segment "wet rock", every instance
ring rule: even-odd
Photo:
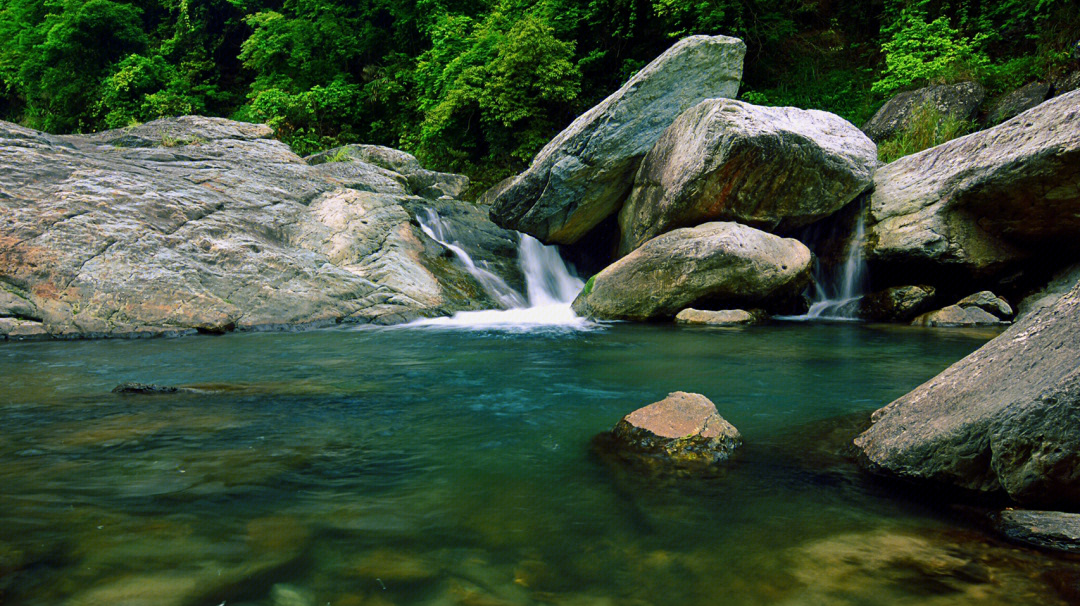
[[[931,327],[971,327],[1000,325],[1005,323],[999,318],[977,307],[964,308],[958,305],[953,305],[920,315],[912,321],[912,325]]]
[[[1080,553],[1080,514],[1047,511],[1009,510],[1000,511],[995,518],[995,529],[1010,540],[1040,548],[1071,553]]]
[[[675,318],[675,323],[693,325],[730,326],[756,324],[767,318],[767,314],[760,310],[745,311],[740,309],[730,310],[700,310],[688,308],[679,312]]]
[[[314,593],[307,589],[293,585],[280,583],[274,585],[271,589],[271,602],[272,606],[315,606],[316,600]]]
[[[728,222],[713,222],[690,228],[678,229],[654,238],[594,276],[573,304],[574,311],[582,316],[599,319],[645,320],[672,317],[681,310],[698,302],[712,308],[771,307],[780,305],[798,295],[809,282],[812,260],[811,252],[797,240],[779,237],[747,226]]]
[[[157,394],[176,393],[180,391],[179,387],[131,382],[127,382],[118,385],[112,389],[112,393],[150,395]]]
[[[357,322],[391,323],[498,305],[444,247],[423,234],[416,217],[430,207],[449,211],[482,240],[462,243],[471,256],[493,261],[492,272],[505,273],[508,283],[523,282],[516,261],[516,235],[492,225],[483,211],[453,199],[422,199],[411,194],[416,179],[428,174],[409,162],[399,166],[387,160],[395,151],[383,148],[364,157],[410,172],[404,175],[362,160],[308,165],[281,142],[270,140],[268,127],[216,119],[184,116],[94,135],[53,136],[0,121],[0,335],[44,334],[61,337],[143,336]],[[461,181],[438,174],[432,188]]]
[[[1028,506],[1070,509],[1080,507],[1080,434],[1075,430],[1080,422],[1080,371],[1076,368],[1080,355],[1080,288],[1079,284],[1050,307],[1034,312],[987,344],[926,383],[874,413],[872,426],[854,441],[872,470],[903,478],[954,486],[967,490],[987,493],[1004,492],[1017,501]]]
[[[957,305],[965,309],[978,308],[991,314],[1002,320],[1012,319],[1014,313],[1012,307],[1002,298],[989,291],[982,291],[977,293],[970,295],[960,300]]]
[[[900,159],[876,171],[867,227],[867,257],[871,262],[912,270],[951,270],[968,277],[996,275],[1023,260],[1061,248],[1075,248],[1080,232],[1080,131],[1072,126],[1080,119],[1080,91],[1054,98],[1000,125]]]
[[[887,288],[864,296],[859,303],[858,316],[871,321],[888,322],[908,322],[928,309],[933,302],[936,291],[935,287],[924,285],[916,286],[903,286]]]
[[[877,161],[877,146],[855,126],[828,112],[787,107],[762,107],[731,99],[707,99],[683,113],[663,134],[642,162],[629,198],[619,214],[621,233],[620,254],[627,254],[649,239],[674,228],[693,226],[709,221],[735,221],[768,231],[797,229],[828,216],[845,206],[868,187]]]
[[[986,121],[987,125],[995,125],[1014,117],[1044,102],[1050,95],[1052,87],[1050,83],[1044,82],[1032,82],[1017,89],[1007,94],[994,103],[990,109]]]
[[[362,555],[350,561],[347,566],[348,574],[374,582],[380,581],[385,584],[413,584],[427,582],[437,579],[441,571],[438,564],[424,557],[403,551],[387,549],[377,549]]]
[[[926,106],[934,107],[943,115],[951,116],[961,120],[968,120],[974,117],[978,108],[986,97],[986,91],[982,86],[974,82],[961,83],[932,86],[912,91],[899,93],[884,104],[861,129],[874,141],[879,142],[889,138],[906,128],[917,111]]]
[[[727,461],[743,442],[738,430],[719,415],[714,404],[703,395],[683,392],[673,392],[665,399],[632,412],[617,423],[611,434],[612,447],[628,459],[654,459],[656,464],[690,468],[706,467]]]
[[[604,219],[618,211],[632,184],[632,177],[641,160],[668,126],[685,110],[707,98],[736,96],[740,82],[746,45],[740,40],[723,36],[699,36],[682,39],[631,78],[624,86],[578,118],[539,152],[528,169],[498,195],[491,209],[491,218],[501,226],[526,232],[547,243],[570,244],[576,242]]]

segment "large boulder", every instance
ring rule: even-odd
[[[405,152],[384,146],[352,144],[324,151],[304,158],[309,165],[316,165],[332,162],[345,162],[358,161],[370,164],[403,176],[411,194],[431,198],[449,197],[454,198],[461,196],[469,187],[469,178],[463,175],[437,172],[424,169],[416,157]]]
[[[910,285],[908,286],[890,287],[869,294],[861,298],[858,305],[858,317],[868,320],[879,322],[906,322],[911,320],[928,309],[932,305],[936,292],[935,287],[924,285]]]
[[[343,322],[394,322],[495,305],[484,289],[444,246],[423,234],[416,217],[433,207],[462,229],[470,231],[469,253],[503,274],[517,274],[516,235],[493,225],[481,210],[455,200],[414,197],[409,175],[355,159],[309,166],[282,143],[268,138],[273,132],[264,126],[194,116],[158,121],[132,128],[90,135],[53,136],[0,121],[0,336],[111,336],[227,330]]]
[[[1080,360],[1080,283],[1054,305],[1035,312],[992,341],[921,386],[874,413],[872,426],[854,441],[872,469],[912,480],[923,480],[986,493],[1002,491],[1023,504],[1076,509],[1080,504]]]
[[[986,97],[986,90],[976,82],[963,82],[955,84],[937,85],[916,90],[899,93],[884,104],[861,129],[874,141],[879,142],[889,138],[903,130],[910,124],[913,117],[924,108],[932,108],[942,115],[964,120],[972,119]]]
[[[982,291],[963,298],[955,304],[941,309],[920,315],[912,321],[912,325],[934,327],[964,327],[993,326],[1007,324],[1014,314],[1011,306],[1003,299],[988,291]]]
[[[666,130],[642,162],[631,194],[618,216],[621,229],[620,254],[626,254],[650,238],[670,230],[716,220],[735,221],[768,231],[797,229],[831,215],[854,199],[870,185],[877,162],[876,145],[854,125],[828,112],[787,107],[761,107],[730,99],[707,99],[685,112]]]
[[[986,121],[990,125],[995,125],[1037,106],[1046,100],[1051,95],[1052,85],[1047,82],[1032,82],[1017,89],[1005,95],[999,99],[990,107]]]
[[[933,270],[951,269],[967,277],[993,276],[1025,259],[1062,248],[1075,248],[1080,232],[1080,131],[1080,90],[1048,101],[1000,125],[900,159],[879,169],[874,176],[875,189],[870,202],[866,249],[869,261],[915,270],[929,268]]]
[[[1039,548],[1076,554],[1080,554],[1080,514],[1060,512],[1007,509],[994,516],[994,526],[997,531],[1010,540]]]
[[[605,218],[617,212],[632,184],[632,177],[642,158],[669,125],[685,110],[706,98],[737,96],[746,47],[741,40],[723,36],[691,36],[680,41],[632,77],[624,86],[578,118],[539,152],[528,169],[498,195],[491,210],[492,219],[501,226],[526,232],[548,243],[570,244],[577,241]]]
[[[654,238],[591,278],[573,304],[573,308],[579,315],[599,319],[630,320],[639,321],[671,317],[697,301],[711,308],[774,307],[798,295],[811,280],[812,254],[806,246],[794,239],[784,238],[733,222],[711,222],[696,227],[678,229]]]

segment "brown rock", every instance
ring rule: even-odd
[[[683,392],[673,392],[665,399],[632,412],[621,420],[612,431],[615,448],[631,456],[646,457],[657,459],[662,463],[673,464],[680,467],[710,465],[726,461],[743,442],[738,430],[719,415],[714,404],[703,395]]]
[[[675,318],[675,323],[693,325],[728,326],[748,325],[757,323],[767,316],[762,310],[747,311],[739,309],[714,311],[710,310],[700,310],[688,308],[679,312]]]

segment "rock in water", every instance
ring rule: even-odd
[[[612,264],[588,281],[584,290],[573,303],[574,310],[580,315],[596,319],[646,320],[671,317],[696,302],[708,303],[707,307],[777,307],[799,294],[811,280],[812,254],[806,246],[794,239],[784,238],[743,225],[729,222],[713,222],[690,228],[677,229],[650,240],[633,252]]]
[[[990,275],[1017,261],[1061,247],[1075,248],[1080,232],[1080,133],[1080,90],[1048,101],[1000,125],[900,159],[879,169],[874,176],[875,190],[871,198],[866,251],[870,261],[912,269],[953,267],[970,276]]]
[[[491,218],[501,226],[526,232],[547,243],[571,244],[577,241],[605,218],[617,212],[632,184],[632,177],[642,158],[663,132],[683,111],[706,98],[737,96],[746,47],[741,40],[723,36],[691,36],[680,41],[636,74],[621,88],[577,119],[539,152],[528,169],[498,195],[491,210]]]
[[[860,300],[858,313],[860,317],[871,321],[886,322],[908,322],[924,311],[932,304],[936,291],[935,287],[924,285],[916,286],[903,286],[887,288],[865,296]]]
[[[1041,548],[1080,554],[1080,514],[1046,511],[1010,510],[1001,511],[996,517],[995,529],[1011,540]]]
[[[679,467],[707,466],[728,460],[743,441],[737,429],[719,415],[714,404],[703,395],[683,392],[673,392],[665,399],[634,411],[619,421],[612,431],[613,446],[618,452],[631,457],[646,457],[655,459],[662,464],[673,464]]]
[[[932,86],[917,90],[899,93],[884,104],[864,126],[862,130],[873,140],[879,142],[891,137],[905,129],[917,111],[929,106],[944,115],[967,121],[973,117],[986,96],[986,90],[976,82],[964,82],[960,83]]]
[[[1004,300],[998,297],[989,291],[982,291],[961,299],[958,303],[939,310],[920,315],[911,324],[925,326],[948,327],[990,326],[1005,324],[1014,316],[1011,306]]]
[[[826,112],[788,107],[761,107],[730,99],[707,99],[682,114],[663,134],[642,162],[632,193],[618,216],[621,229],[620,254],[626,254],[647,240],[669,230],[715,220],[735,221],[769,231],[802,227],[830,215],[854,199],[870,185],[877,162],[877,147],[862,131],[840,117]]]
[[[470,236],[462,245],[477,262],[483,261],[512,284],[521,284],[516,235],[494,225],[479,208],[454,200],[415,197],[413,178],[452,190],[461,178],[422,171],[413,157],[385,148],[363,149],[382,166],[358,160],[309,165],[271,135],[269,127],[191,115],[93,135],[53,136],[0,121],[0,338],[43,335],[67,337],[122,336],[350,322],[389,323],[498,305],[446,248],[423,233],[416,218],[430,207]]]
[[[954,485],[964,489],[985,492],[1003,491],[1024,505],[1071,508],[1080,506],[1080,387],[1080,283],[1051,306],[1032,313],[987,344],[915,390],[874,413],[872,427],[854,440],[872,469],[905,478]]]
[[[700,310],[688,308],[679,312],[675,318],[676,323],[692,325],[723,326],[734,326],[756,324],[767,316],[762,310],[749,311],[738,309],[712,311],[714,310]]]

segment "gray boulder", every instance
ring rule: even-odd
[[[891,137],[906,128],[915,114],[924,107],[933,107],[943,115],[950,116],[963,120],[971,120],[986,97],[986,90],[976,82],[964,82],[960,83],[932,86],[916,90],[899,93],[884,104],[861,129],[876,142],[880,142]]]
[[[1014,312],[1012,308],[1006,300],[996,295],[990,291],[983,291],[970,295],[960,300],[957,305],[963,308],[978,308],[991,314],[1002,320],[1006,320],[1010,319],[1014,316]]]
[[[929,308],[933,301],[936,291],[935,287],[924,285],[912,285],[887,288],[867,295],[861,298],[858,305],[858,316],[864,319],[877,322],[908,322]]]
[[[674,228],[692,226],[713,220],[736,221],[768,231],[797,229],[830,215],[854,199],[870,185],[877,162],[877,146],[852,124],[828,112],[787,107],[762,107],[730,99],[708,99],[687,110],[666,130],[642,162],[631,194],[619,214],[621,233],[620,254],[626,254],[645,241]]]
[[[469,187],[469,178],[463,175],[436,172],[424,169],[417,158],[405,152],[383,146],[354,144],[328,150],[306,157],[305,161],[314,166],[329,163],[360,161],[380,168],[402,177],[411,194],[429,198],[439,198],[445,196],[453,198],[461,196]]]
[[[768,317],[766,313],[761,310],[748,311],[739,309],[717,310],[700,310],[688,308],[679,312],[675,317],[675,322],[679,324],[714,326],[735,326],[757,324]]]
[[[606,268],[588,281],[584,290],[573,303],[573,308],[579,315],[598,319],[631,320],[641,321],[658,318],[669,318],[698,301],[717,308],[766,307],[778,305],[798,295],[811,280],[812,254],[806,246],[794,239],[783,238],[740,224],[728,222],[713,222],[690,228],[678,229],[654,238]]]
[[[980,492],[1004,492],[1023,505],[1073,509],[1080,507],[1080,404],[1080,285],[1076,285],[1052,306],[1036,311],[995,339],[918,388],[874,413],[872,426],[855,440],[871,469],[908,479],[928,481]]]
[[[87,136],[52,136],[0,121],[0,336],[92,337],[146,335],[355,322],[387,323],[494,306],[494,301],[444,246],[427,237],[417,224],[417,215],[432,206],[475,235],[466,246],[472,255],[519,284],[515,234],[495,227],[478,208],[452,200],[428,200],[411,195],[408,176],[362,161],[308,165],[262,126],[209,118],[183,117]]]
[[[1016,116],[1023,112],[1035,107],[1045,101],[1050,95],[1052,88],[1051,84],[1046,82],[1032,82],[1005,95],[996,101],[990,108],[986,122],[990,125],[995,125]]]
[[[1050,246],[1074,247],[1080,232],[1080,190],[1076,179],[1080,164],[1080,101],[1080,90],[1048,101],[1000,125],[900,159],[879,169],[874,176],[875,189],[870,202],[866,250],[869,261],[915,268],[951,268],[968,277],[994,275]]]
[[[1038,511],[1006,509],[995,516],[994,526],[997,531],[1010,540],[1039,548],[1070,553],[1080,554],[1080,514],[1049,511]]]
[[[539,152],[528,169],[498,195],[491,209],[491,218],[501,226],[526,232],[547,243],[571,244],[577,241],[605,218],[617,212],[630,189],[633,175],[641,160],[667,127],[685,110],[706,98],[737,96],[746,46],[741,40],[723,36],[691,36],[680,41],[632,77],[624,86],[578,118]]]
[[[920,315],[912,321],[912,325],[918,326],[951,328],[962,327],[996,326],[1007,323],[996,316],[978,307],[963,307],[959,305],[952,305],[947,307]]]
[[[742,443],[742,438],[737,429],[719,415],[713,402],[699,393],[673,392],[665,399],[632,412],[619,421],[612,431],[614,448],[625,457],[641,457],[655,459],[657,464],[681,467],[709,466],[728,460]]]

